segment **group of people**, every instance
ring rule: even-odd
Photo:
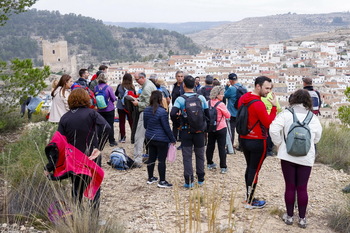
[[[315,158],[315,146],[311,146],[306,156],[296,157],[287,153],[285,137],[295,116],[301,123],[310,111],[314,113],[309,124],[312,144],[316,144],[321,138],[322,128],[318,118],[321,101],[319,93],[312,88],[312,78],[303,78],[305,88],[298,90],[289,98],[289,109],[281,110],[276,96],[272,91],[272,80],[265,76],[256,77],[251,93],[240,83],[235,73],[228,74],[228,81],[225,87],[214,83],[215,79],[208,74],[205,78],[205,86],[200,86],[199,77],[195,78],[180,71],[175,73],[176,80],[170,93],[166,88],[162,79],[152,76],[148,79],[144,73],[125,74],[121,83],[115,91],[108,85],[105,73],[101,71],[96,78],[97,84],[94,88],[95,93],[105,88],[106,98],[108,102],[107,108],[94,110],[89,109],[93,101],[80,103],[77,96],[91,101],[86,80],[88,75],[87,70],[82,69],[78,83],[80,87],[70,92],[73,83],[70,76],[64,74],[52,92],[53,104],[50,114],[50,121],[59,123],[59,131],[66,136],[68,141],[88,156],[92,154],[93,149],[102,150],[107,139],[111,146],[117,146],[113,128],[115,108],[117,108],[119,119],[120,142],[126,142],[125,124],[127,119],[132,130],[131,141],[134,145],[134,158],[136,166],[141,166],[145,145],[148,153],[147,168],[147,184],[157,183],[159,188],[168,188],[173,186],[166,179],[166,158],[169,145],[180,141],[184,170],[184,188],[191,188],[205,183],[205,169],[216,169],[213,156],[216,142],[218,146],[220,173],[227,174],[228,167],[226,162],[228,138],[230,143],[234,145],[237,125],[241,108],[245,107],[247,111],[246,127],[249,132],[245,135],[239,135],[235,148],[243,152],[246,162],[245,180],[246,188],[245,209],[263,208],[266,204],[266,200],[258,200],[254,196],[258,181],[259,172],[267,155],[271,155],[273,143],[278,149],[277,157],[281,159],[281,166],[286,185],[285,193],[286,213],[282,220],[287,224],[293,224],[294,204],[297,197],[299,216],[299,227],[306,227],[306,209],[308,201],[307,184]],[[159,180],[154,175],[155,164],[158,159]],[[141,87],[137,93],[133,83],[133,78]],[[195,178],[192,160],[193,151],[195,156]],[[90,132],[96,124],[100,126],[94,134]],[[95,134],[109,135],[92,140]],[[74,183],[81,184],[85,179],[76,179]],[[214,127],[209,119],[216,117]],[[172,122],[172,128],[170,127],[169,116]],[[206,132],[210,123],[211,130]],[[169,110],[170,100],[173,106]],[[295,115],[291,113],[290,108],[294,111]],[[316,109],[315,102],[319,105]]]

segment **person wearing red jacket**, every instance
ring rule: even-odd
[[[267,113],[265,105],[261,100],[261,97],[266,97],[269,92],[271,92],[272,84],[271,79],[265,76],[260,76],[255,79],[255,86],[252,92],[249,92],[245,94],[239,99],[238,108],[240,108],[242,104],[246,105],[253,100],[258,100],[250,105],[248,108],[248,129],[251,131],[246,135],[240,135],[240,142],[246,161],[247,166],[245,171],[246,195],[246,203],[245,208],[251,209],[258,208],[263,208],[267,203],[263,200],[254,199],[254,193],[257,185],[259,172],[266,156],[267,148],[267,139],[269,126],[276,116],[277,111],[276,104],[277,106],[276,97],[273,93],[272,98],[268,100],[272,103],[272,108],[270,114]]]

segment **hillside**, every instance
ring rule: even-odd
[[[189,35],[195,42],[203,46],[208,46],[214,48],[233,48],[254,45],[265,45],[308,35],[323,32],[333,31],[340,28],[349,28],[350,24],[350,12],[344,13],[314,14],[287,14],[259,17],[246,18],[240,21],[226,24],[214,28]]]
[[[73,14],[62,15],[58,12],[40,11],[34,9],[21,14],[12,16],[5,26],[1,27],[0,34],[0,59],[5,60],[9,60],[16,57],[21,58],[32,58],[36,63],[40,63],[41,55],[41,40],[48,40],[52,42],[60,40],[67,40],[69,49],[69,55],[81,55],[86,63],[100,62],[101,60],[122,61],[133,61],[147,59],[152,59],[156,57],[165,57],[169,54],[194,54],[199,52],[200,48],[194,44],[192,40],[179,33],[165,30],[137,28],[127,29],[114,26],[107,26],[100,20]]]

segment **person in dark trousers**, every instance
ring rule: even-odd
[[[148,157],[147,163],[148,179],[147,184],[151,184],[157,181],[159,179],[153,176],[155,163],[158,158],[158,170],[160,179],[158,183],[158,187],[163,188],[168,188],[172,187],[172,184],[168,183],[165,178],[166,170],[166,160],[169,143],[175,144],[176,142],[169,125],[168,114],[161,104],[163,96],[161,92],[157,90],[152,92],[150,98],[150,106],[146,107],[144,111],[144,126],[146,130],[145,136],[148,147],[149,159]]]
[[[315,115],[319,116],[320,114],[321,116],[320,109],[322,102],[320,93],[316,90],[314,88],[312,85],[312,78],[308,77],[306,77],[302,79],[303,83],[303,89],[307,90],[309,93],[311,97],[312,101],[312,111]]]
[[[267,148],[267,131],[277,112],[276,96],[273,93],[272,99],[269,99],[272,105],[270,116],[266,110],[265,104],[261,101],[261,97],[266,97],[269,92],[271,92],[271,86],[272,82],[271,79],[265,76],[260,76],[255,79],[255,86],[252,92],[249,92],[243,95],[239,100],[238,106],[239,108],[242,104],[246,105],[250,102],[256,100],[248,108],[248,121],[247,126],[250,131],[247,135],[239,135],[242,149],[245,157],[246,163],[245,179],[246,187],[246,201],[245,208],[251,209],[258,208],[262,208],[266,205],[265,201],[254,198],[255,190],[257,185],[259,172],[266,156]]]
[[[108,99],[107,107],[103,109],[99,109],[97,110],[100,115],[110,124],[111,129],[109,135],[109,144],[111,147],[115,146],[119,145],[118,144],[115,139],[114,134],[114,127],[115,109],[114,102],[116,101],[116,97],[114,93],[114,90],[108,85],[107,84],[107,78],[105,74],[106,73],[101,73],[97,78],[98,85],[95,88],[95,94],[100,90],[101,90],[107,86],[105,90],[107,101]]]
[[[240,151],[241,149],[238,141],[238,146],[234,146],[236,126],[236,120],[238,109],[234,107],[237,100],[236,93],[237,95],[237,90],[240,86],[246,89],[245,87],[238,82],[238,78],[236,74],[231,72],[228,76],[228,81],[225,87],[225,91],[224,96],[227,100],[227,107],[231,115],[230,120],[231,137],[232,145],[236,150]]]
[[[190,132],[190,125],[184,123],[187,122],[183,118],[186,102],[185,98],[197,98],[192,96],[197,95],[193,90],[195,81],[193,77],[189,75],[184,78],[184,88],[185,94],[177,98],[172,108],[170,115],[172,120],[176,120],[180,115],[182,118],[182,122],[180,134],[181,134],[182,150],[184,168],[185,188],[190,188],[194,187],[194,181],[192,161],[192,150],[195,154],[196,168],[196,172],[198,180],[198,185],[203,185],[204,183],[205,172],[204,169],[204,151],[205,147],[204,140],[204,130],[193,133],[194,132]],[[204,112],[203,118],[205,116],[208,120],[209,115],[207,103],[205,99],[202,95],[198,95],[201,102],[201,106]],[[200,119],[198,117],[198,121],[203,122],[206,118]]]
[[[178,82],[174,83],[171,95],[172,105],[174,105],[175,101],[179,96],[184,94],[184,90],[183,85],[184,75],[183,71],[177,71],[175,75],[175,77],[177,81]],[[178,117],[176,121],[174,118],[173,123],[172,130],[175,138],[179,141],[181,140],[179,133],[180,122],[180,118]],[[178,148],[181,149],[181,146]]]
[[[216,168],[216,164],[213,161],[213,156],[215,148],[215,142],[217,142],[218,146],[221,173],[223,174],[227,173],[226,155],[226,151],[225,147],[226,143],[227,129],[226,118],[230,118],[230,114],[224,103],[222,102],[224,94],[224,87],[217,86],[212,89],[210,96],[210,100],[208,103],[209,107],[215,107],[216,104],[219,103],[216,107],[217,114],[216,125],[216,132],[208,132],[208,142],[206,152],[207,164],[207,168],[211,170]]]

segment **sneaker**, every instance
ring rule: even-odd
[[[125,143],[126,141],[126,136],[123,137],[123,138],[118,141],[121,143]]]
[[[212,164],[208,164],[207,167],[209,170],[216,169],[217,165],[214,163]]]
[[[221,174],[226,174],[227,172],[227,168],[221,168]]]
[[[282,218],[284,222],[288,225],[292,225],[293,223],[293,216],[288,216],[287,212],[286,214],[285,212]]]
[[[194,187],[194,183],[186,184],[186,183],[182,186],[185,188],[190,189]]]
[[[253,199],[252,203],[251,204],[247,203],[246,203],[244,207],[247,209],[259,209],[265,207],[266,203],[267,202],[263,200]]]
[[[204,185],[204,181],[199,181],[197,182],[198,186],[203,186]]]
[[[158,180],[158,178],[156,177],[152,177],[148,179],[147,184],[151,184],[157,182]]]
[[[158,187],[161,188],[172,188],[170,187],[174,186],[166,181],[161,181],[158,183]]]
[[[114,142],[111,142],[110,145],[111,147],[118,146],[118,144],[115,140]]]
[[[307,224],[306,218],[299,218],[298,226],[301,228],[306,228]]]

